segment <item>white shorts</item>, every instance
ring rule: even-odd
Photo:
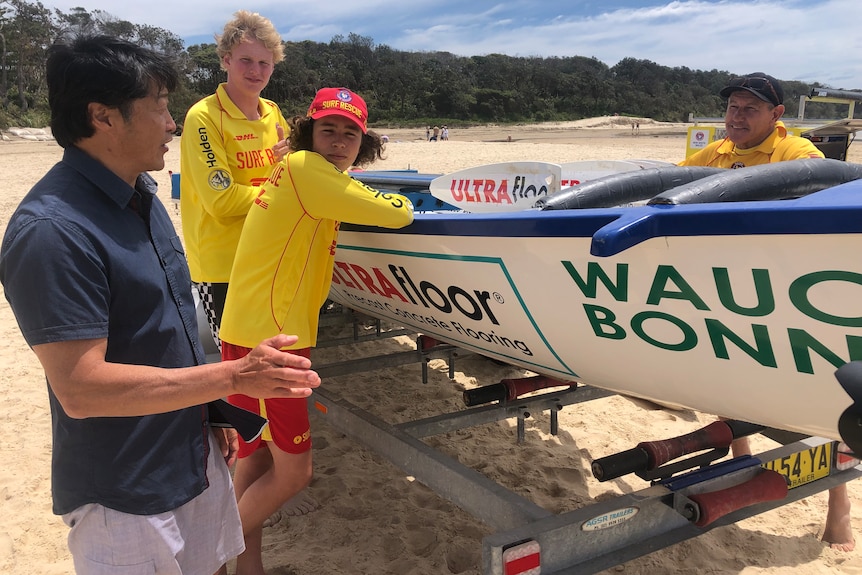
[[[202,494],[176,509],[156,515],[135,515],[121,512],[96,504],[87,504],[63,516],[63,520],[70,528],[68,542],[77,575],[213,575],[221,566],[244,550],[242,530],[231,478],[215,438],[211,435],[207,471],[209,486]]]

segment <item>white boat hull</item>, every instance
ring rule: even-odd
[[[862,357],[862,182],[858,180],[796,200],[677,206],[653,206],[549,212],[533,210],[511,214],[418,213],[415,224],[397,231],[342,225],[330,298],[351,308],[410,327],[444,341],[563,381],[578,381],[621,393],[787,430],[838,439],[837,421],[851,401],[833,375],[842,363]]]

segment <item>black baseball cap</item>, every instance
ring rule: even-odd
[[[780,82],[773,77],[761,72],[756,72],[739,77],[732,78],[729,84],[720,91],[720,96],[727,99],[733,91],[744,90],[753,94],[763,101],[770,103],[775,106],[783,104],[784,94]]]

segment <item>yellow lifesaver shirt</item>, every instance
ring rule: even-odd
[[[413,205],[405,196],[380,192],[352,178],[317,153],[306,151],[290,153],[274,170],[262,188],[247,216],[234,261],[220,332],[221,339],[232,344],[252,348],[265,339],[281,333],[300,336],[295,349],[315,346],[316,342],[319,310],[329,294],[339,223],[344,222],[393,228],[403,227],[413,220]]]
[[[784,161],[808,158],[824,158],[824,154],[808,139],[788,134],[784,123],[778,120],[772,134],[756,147],[745,149],[738,148],[727,138],[711,144],[677,164],[681,166],[707,166],[721,168],[738,168]]]
[[[261,99],[258,107],[262,118],[250,121],[229,98],[222,83],[214,94],[199,101],[190,108],[185,119],[181,141],[180,178],[180,203],[183,238],[192,280],[196,282],[227,282],[245,217],[257,194],[276,162],[271,149],[277,142],[276,124],[280,124],[289,134],[286,122],[278,106],[272,101]]]

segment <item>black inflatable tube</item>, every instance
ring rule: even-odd
[[[720,168],[693,166],[662,166],[658,167],[614,174],[586,182],[538,200],[534,206],[546,210],[557,210],[611,207],[649,199],[664,191],[710,176],[728,171]]]
[[[662,192],[649,201],[648,205],[665,205],[722,202],[790,199],[803,196],[850,181],[862,178],[862,165],[831,159],[812,158],[767,164],[732,170],[724,170],[720,173]]]

